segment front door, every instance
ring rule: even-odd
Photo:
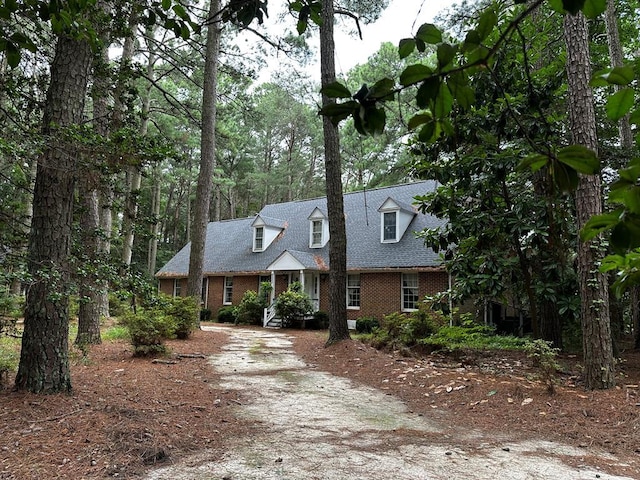
[[[304,272],[304,290],[307,295],[311,298],[314,309],[316,312],[319,308],[319,274],[314,272]]]

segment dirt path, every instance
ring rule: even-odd
[[[221,388],[243,391],[252,402],[238,407],[236,415],[264,424],[263,434],[256,437],[227,439],[228,449],[222,456],[207,452],[188,459],[180,464],[153,471],[146,478],[150,480],[277,480],[339,480],[386,479],[402,480],[453,479],[502,479],[506,480],[535,479],[555,480],[578,479],[625,479],[630,477],[611,476],[581,465],[582,450],[550,442],[519,442],[509,437],[484,439],[480,431],[451,432],[442,416],[432,419],[409,412],[400,401],[375,389],[358,386],[345,379],[317,371],[294,355],[290,338],[274,330],[249,330],[220,327],[206,327],[226,332],[230,339],[224,353],[211,358],[212,367],[224,375]],[[611,464],[617,459],[602,452]]]

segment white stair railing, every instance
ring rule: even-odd
[[[266,327],[269,323],[271,321],[274,319],[276,314],[275,309],[275,303],[273,303],[264,309],[263,316],[263,327]]]

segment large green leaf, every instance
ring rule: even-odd
[[[408,125],[409,130],[414,130],[419,126],[434,120],[433,117],[430,113],[423,113],[415,115],[409,120]]]
[[[556,160],[552,160],[551,165],[551,174],[556,184],[560,190],[568,192],[573,191],[577,188],[579,181],[579,177],[576,170],[563,163]]]
[[[348,88],[339,82],[336,81],[325,86],[321,88],[320,92],[326,95],[330,98],[351,98],[352,94]]]
[[[453,45],[446,43],[440,43],[437,48],[437,53],[438,65],[440,69],[442,69],[451,63],[454,58],[456,53],[456,49]]]
[[[595,73],[590,83],[593,86],[605,86],[613,84],[614,85],[628,85],[634,80],[634,73],[633,68],[626,66],[603,70]]]
[[[590,19],[594,19],[603,13],[606,9],[606,4],[607,0],[586,0],[582,9],[585,16]]]
[[[441,82],[439,77],[430,77],[421,84],[417,92],[416,97],[416,103],[419,108],[424,109],[430,106],[430,102],[435,101],[438,95],[440,90],[440,86]]]
[[[338,125],[340,121],[344,120],[353,114],[359,108],[360,104],[355,101],[349,101],[341,104],[337,103],[333,103],[325,106],[319,111],[319,114],[325,116],[329,117],[334,125]]]
[[[526,157],[520,162],[516,168],[516,171],[523,171],[530,170],[535,173],[544,167],[548,165],[550,159],[548,156],[540,154],[531,154]]]
[[[400,40],[398,50],[400,59],[404,59],[413,53],[416,48],[416,42],[414,38],[406,38]]]
[[[592,216],[586,223],[580,232],[580,236],[583,241],[591,240],[604,231],[607,230],[613,229],[615,225],[619,223],[625,211],[621,208],[610,212]]]
[[[435,99],[435,109],[434,113],[437,118],[444,118],[448,116],[451,112],[453,105],[453,97],[449,88],[445,83],[440,84],[440,89],[436,98]]]
[[[422,64],[415,64],[407,66],[400,76],[400,81],[401,85],[406,86],[412,85],[420,82],[424,80],[433,74],[433,70],[427,66]]]
[[[623,188],[616,188],[611,190],[608,197],[610,203],[623,204],[628,211],[635,214],[640,214],[640,187],[633,184],[628,184]]]
[[[637,125],[640,125],[640,109],[638,109],[631,113],[630,118],[630,123]]]
[[[579,173],[588,174],[594,174],[598,172],[600,167],[600,163],[595,153],[591,150],[583,146],[577,145],[572,145],[561,149],[557,154],[558,161],[570,167]]]
[[[377,100],[385,101],[393,99],[393,93],[395,85],[394,81],[389,78],[384,78],[379,80],[371,87],[371,91],[370,96],[374,97]]]
[[[576,14],[582,9],[585,3],[585,0],[562,0],[562,3],[563,9],[570,13],[575,15]]]
[[[492,8],[486,10],[481,14],[476,31],[480,42],[486,39],[491,33],[496,26],[498,22],[498,17]]]
[[[440,30],[434,25],[429,23],[425,23],[419,27],[416,37],[422,41],[427,44],[437,44],[442,42],[442,34]]]
[[[620,90],[613,95],[608,97],[606,107],[607,117],[613,121],[617,121],[626,115],[634,105],[634,91],[628,87],[624,89]]]

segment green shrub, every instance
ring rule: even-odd
[[[172,318],[175,328],[174,334],[179,339],[187,339],[196,328],[196,318],[198,306],[198,300],[193,297],[172,297],[165,295],[161,295],[161,302],[158,307],[166,315]]]
[[[526,343],[526,339],[510,336],[505,336],[495,335],[495,331],[492,327],[476,324],[472,322],[466,322],[461,326],[446,326],[441,328],[435,333],[426,338],[422,339],[419,343],[427,347],[431,350],[439,350],[451,352],[468,349],[475,350],[518,350],[523,348]]]
[[[172,338],[176,330],[176,325],[174,319],[170,316],[163,313],[161,309],[156,308],[146,309],[139,308],[137,313],[129,313],[122,317],[122,322],[128,329],[131,342],[134,348],[134,356],[143,356],[166,353],[166,348],[163,341],[167,338]]]
[[[110,292],[108,295],[109,308],[109,312],[110,316],[120,318],[126,315],[131,309],[131,299],[121,293],[116,293]]]
[[[356,320],[356,332],[359,333],[369,334],[373,332],[373,330],[380,327],[379,321],[374,317],[361,317]]]
[[[20,353],[20,343],[18,339],[4,338],[0,337],[0,387],[8,380],[9,375],[17,371]]]
[[[289,327],[297,320],[299,320],[313,311],[313,305],[311,299],[306,293],[302,292],[302,285],[298,282],[293,282],[289,287],[287,291],[283,292],[276,298],[274,307],[275,307],[276,316],[281,319],[283,327]]]
[[[236,314],[237,308],[233,306],[224,306],[219,309],[217,315],[217,321],[220,323],[235,323],[236,319]]]
[[[202,308],[199,315],[200,317],[200,321],[203,322],[211,320],[212,314],[211,310],[208,308]]]
[[[24,297],[21,295],[14,295],[9,293],[5,288],[0,291],[0,318],[4,317],[5,318],[17,319],[22,316],[24,309]]]
[[[235,323],[240,324],[261,325],[264,313],[264,309],[268,306],[267,299],[264,294],[259,294],[252,290],[248,290],[244,294],[238,306]]]
[[[547,392],[552,395],[555,391],[555,385],[557,382],[557,371],[561,368],[557,362],[557,356],[560,349],[552,347],[552,343],[541,339],[536,339],[525,344],[524,349],[527,353],[527,355],[533,362],[533,366],[539,371],[539,377],[545,384],[547,388]]]
[[[328,329],[329,325],[329,317],[326,311],[317,311],[313,313],[313,317],[308,323],[308,328],[313,329]]]

